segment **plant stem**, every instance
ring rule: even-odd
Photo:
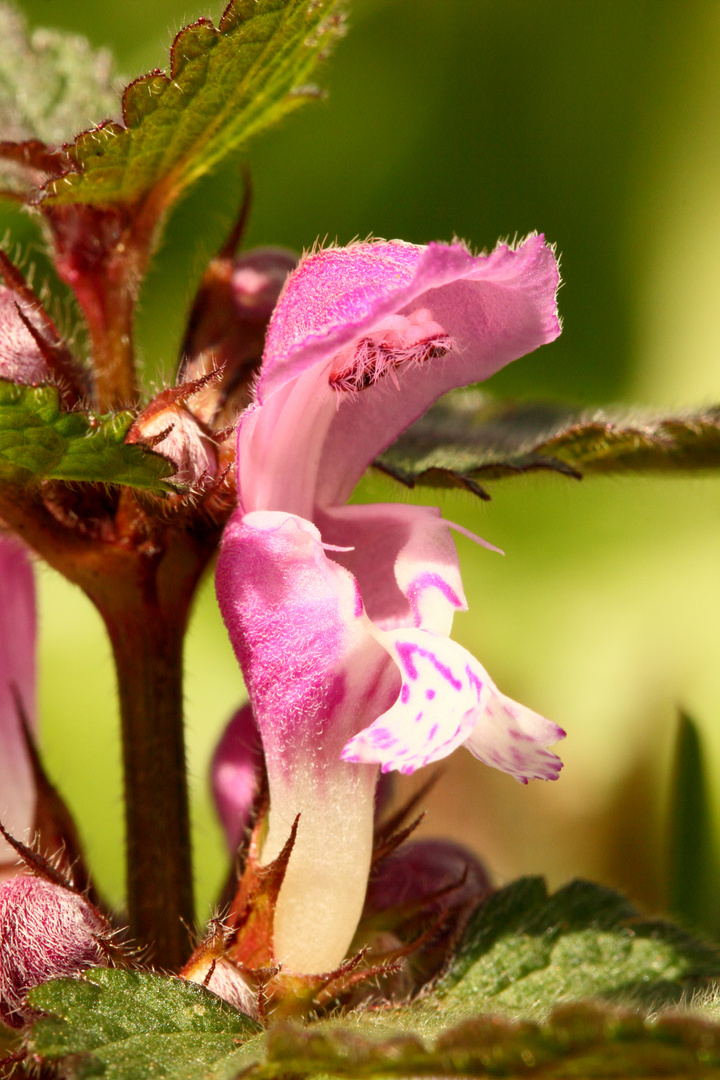
[[[125,208],[74,205],[48,208],[45,214],[55,243],[55,266],[60,277],[72,288],[85,316],[91,340],[94,375],[94,407],[102,413],[137,404],[138,391],[133,343],[134,310],[138,291],[147,265],[156,223],[132,213]]]
[[[129,926],[132,937],[141,944],[152,946],[152,961],[159,967],[177,971],[188,958],[194,915],[190,837],[183,726],[183,644],[191,599],[201,572],[213,548],[202,551],[187,543],[187,537],[168,535],[169,545],[161,554],[136,555],[134,573],[97,601],[107,626],[114,653],[119,689],[125,781]]]
[[[136,377],[133,338],[133,326],[135,298],[123,285],[113,290],[107,286],[102,295],[104,309],[95,313],[95,319],[88,318],[93,350],[93,362],[95,373],[95,404],[99,412],[104,413],[135,404],[138,396]],[[87,304],[84,309],[87,315],[91,305]]]
[[[157,606],[147,604],[123,613],[119,626],[108,623],[117,671],[120,701],[126,794],[128,893],[130,932],[138,942],[152,944],[154,963],[176,971],[187,958],[189,950],[188,930],[194,922],[189,822],[182,715],[182,642],[184,627],[169,626]]]
[[[119,689],[125,780],[129,927],[133,941],[150,949],[150,958],[158,967],[178,971],[190,954],[190,930],[194,920],[190,836],[183,733],[182,651],[191,601],[200,576],[217,545],[219,528],[206,524],[197,530],[157,523],[155,530],[145,532],[145,544],[132,543],[133,522],[149,525],[131,494],[124,497],[116,522],[128,542],[104,542],[81,536],[59,524],[37,494],[20,488],[0,495],[0,516],[48,562],[85,591],[101,613],[112,642]]]

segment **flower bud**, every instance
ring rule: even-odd
[[[53,374],[41,349],[31,331],[23,320],[23,317],[41,332],[42,328],[41,320],[28,304],[24,302],[14,290],[0,286],[0,378],[24,385],[36,385],[53,381]]]
[[[36,726],[36,615],[33,571],[28,551],[13,537],[0,534],[0,747],[0,820],[13,835],[25,840],[37,828],[38,806],[37,782],[28,745]],[[0,874],[9,876],[17,872],[17,852],[0,836]],[[23,730],[23,716],[28,732]]]
[[[366,901],[366,913],[402,909],[406,912],[422,908],[427,915],[438,914],[444,911],[455,913],[474,908],[493,891],[484,866],[470,851],[455,842],[438,839],[409,842],[382,861],[370,881]]]
[[[62,886],[34,876],[17,876],[0,885],[0,1018],[10,1027],[20,1027],[31,1020],[35,1014],[25,1001],[26,994],[32,988],[49,980],[74,975],[90,967],[107,964],[107,959],[99,941],[110,932],[103,918],[82,896]]]
[[[172,480],[196,493],[207,490],[216,479],[218,472],[218,457],[216,444],[204,427],[188,409],[183,399],[184,388],[177,388],[161,392],[135,420],[126,437],[126,443],[144,443],[175,464],[176,470]]]
[[[210,262],[197,295],[189,320],[178,381],[196,380],[218,368],[224,368],[220,379],[206,386],[189,401],[189,409],[214,430],[231,425],[239,413],[250,401],[253,377],[260,364],[269,320],[287,276],[297,265],[296,255],[284,249],[267,247],[254,250],[235,258],[220,254]]]
[[[237,851],[250,818],[254,802],[260,786],[262,771],[262,751],[259,733],[254,721],[251,706],[247,703],[233,717],[224,732],[214,754],[211,769],[211,779],[214,797],[230,851]]]

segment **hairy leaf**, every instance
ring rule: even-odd
[[[110,1080],[138,1080],[152,1074],[175,1080],[232,1080],[242,1074],[262,1080],[319,1075],[345,1077],[494,1075],[568,1077],[720,1075],[720,1032],[713,998],[694,1011],[682,1013],[666,1009],[702,980],[720,973],[720,954],[666,923],[641,919],[631,904],[612,890],[586,882],[574,882],[549,897],[540,878],[525,878],[496,893],[473,915],[454,963],[433,992],[412,1003],[387,1009],[359,1010],[304,1025],[278,1022],[263,1037],[254,1023],[198,986],[155,974],[100,969],[34,989],[30,1003],[50,1014],[34,1024],[26,1046],[41,1061],[61,1063],[62,1074],[74,1080],[102,1074]],[[629,1003],[661,1010],[654,1019],[627,1007]]]
[[[31,387],[0,380],[0,481],[21,482],[30,478],[124,484],[134,487],[158,491],[171,490],[165,479],[174,473],[174,466],[163,457],[139,445],[125,445],[124,440],[134,417],[129,411],[110,416],[94,417],[82,412],[68,412],[60,408],[57,389],[51,386]]]
[[[335,0],[231,0],[217,29],[205,18],[183,29],[173,42],[168,73],[153,72],[128,85],[123,96],[123,125],[111,124],[82,133],[68,152],[76,170],[48,184],[44,206],[76,203],[99,205],[136,205],[152,193],[154,206],[165,207],[186,187],[259,130],[271,124],[316,92],[306,84],[318,61],[341,29]]]
[[[286,1023],[270,1030],[268,1037],[268,1064],[262,1076],[308,1076],[320,1074],[352,1078],[379,1076],[492,1076],[593,1077],[720,1076],[720,1027],[689,1016],[665,1015],[652,1024],[636,1014],[587,1003],[557,1008],[541,1026],[528,1021],[513,1022],[490,1016],[478,1017],[443,1032],[433,1041],[399,1032],[372,1039],[364,1030],[371,1013],[301,1029]],[[410,1006],[404,1011],[411,1016],[414,1011]]]
[[[58,980],[35,988],[30,994],[31,1004],[49,1014],[35,1023],[27,1040],[28,1051],[46,1061],[63,1060],[63,1075],[76,1078],[101,1075],[109,1080],[144,1080],[149,1076],[161,1076],[169,1080],[230,1080],[259,1057],[258,1025],[197,984],[146,972],[94,969],[75,979]]]
[[[453,965],[437,989],[439,1011],[455,1020],[479,1010],[537,1017],[546,1015],[550,1007],[564,1001],[594,996],[653,1007],[676,1002],[705,979],[720,975],[720,951],[697,941],[667,921],[642,919],[631,903],[614,891],[587,881],[574,881],[549,897],[542,878],[523,878],[495,894],[474,914]]]
[[[36,140],[56,146],[73,137],[78,130],[99,119],[119,113],[119,101],[112,85],[112,58],[106,50],[94,51],[84,38],[65,33],[41,29],[28,33],[24,18],[9,4],[0,3],[0,139],[21,142]],[[11,165],[4,165],[0,177],[0,186],[15,185],[15,175]]]
[[[407,430],[379,459],[376,465],[408,486],[462,487],[487,498],[480,485],[484,481],[538,470],[555,471],[578,479],[588,473],[657,472],[693,471],[720,468],[720,408],[674,416],[595,411],[582,413],[546,403],[504,404],[493,402],[476,390],[450,394]]]

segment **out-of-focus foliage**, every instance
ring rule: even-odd
[[[559,247],[566,284],[559,295],[565,330],[558,342],[509,366],[489,386],[498,397],[553,398],[581,407],[621,402],[678,407],[720,402],[720,142],[720,9],[710,0],[543,0],[350,0],[350,29],[323,75],[329,95],[257,141],[250,156],[256,197],[247,243],[278,243],[299,249],[324,236],[344,242],[370,233],[420,242],[460,235],[479,247],[539,228]],[[562,752],[567,765],[558,783],[522,789],[460,752],[453,756],[433,798],[425,829],[459,836],[484,854],[500,878],[544,870],[554,884],[578,874],[612,882],[656,910],[668,899],[664,830],[678,702],[684,703],[703,731],[710,785],[720,773],[720,606],[718,481],[571,479],[537,476],[488,486],[493,502],[477,507],[466,494],[419,493],[418,499],[442,502],[446,514],[506,549],[504,560],[459,541],[471,613],[456,620],[456,636],[480,657],[502,689],[545,713],[569,730]],[[120,803],[112,677],[102,628],[69,586],[45,575],[43,732],[52,773],[77,809],[93,862],[113,896],[119,893]],[[174,368],[185,315],[207,257],[220,243],[240,199],[239,163],[230,161],[179,204],[140,301],[139,338],[149,381]],[[204,910],[223,874],[220,844],[205,792],[205,767],[214,742],[243,690],[208,587],[199,604],[189,643],[187,693],[191,769],[196,789],[198,884]],[[120,69],[130,78],[161,62],[174,32],[193,17],[219,15],[220,4],[111,0],[99,9],[93,0],[22,0],[20,7],[34,26],[50,23],[89,35],[93,46],[114,45]],[[398,487],[381,478],[363,483],[360,499],[397,499]],[[9,209],[4,219],[18,238],[33,236],[33,222]],[[46,272],[35,246],[36,281]]]
[[[91,50],[85,37],[62,34],[52,29],[38,28],[28,37],[22,16],[9,2],[0,6],[0,36],[3,46],[0,62],[0,137],[5,140],[37,139],[56,144],[71,138],[78,129],[117,114],[118,100],[112,84],[113,75],[111,54],[107,49]]]

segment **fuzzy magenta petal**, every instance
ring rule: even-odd
[[[542,236],[533,236],[514,249],[502,244],[489,255],[473,256],[462,244],[430,244],[425,248],[399,242],[355,244],[347,248],[323,250],[306,258],[289,278],[270,323],[257,395],[261,403],[303,373],[315,368],[319,394],[328,382],[327,364],[390,317],[410,316],[421,308],[441,327],[454,345],[448,354],[398,370],[392,381],[386,377],[356,394],[340,395],[324,448],[316,482],[316,500],[322,507],[344,502],[366,467],[441,395],[454,388],[486,379],[506,364],[556,338],[560,331],[555,298],[559,280],[556,258]],[[304,432],[297,430],[297,445],[300,450]]]
[[[385,652],[370,633],[357,583],[347,571],[326,557],[318,530],[311,522],[277,511],[233,515],[224,532],[216,574],[216,588],[221,611],[244,676],[265,753],[271,786],[275,777],[290,773],[308,752],[329,762],[336,761],[344,741],[360,728],[371,690],[359,674],[358,664],[371,670],[387,666]]]

